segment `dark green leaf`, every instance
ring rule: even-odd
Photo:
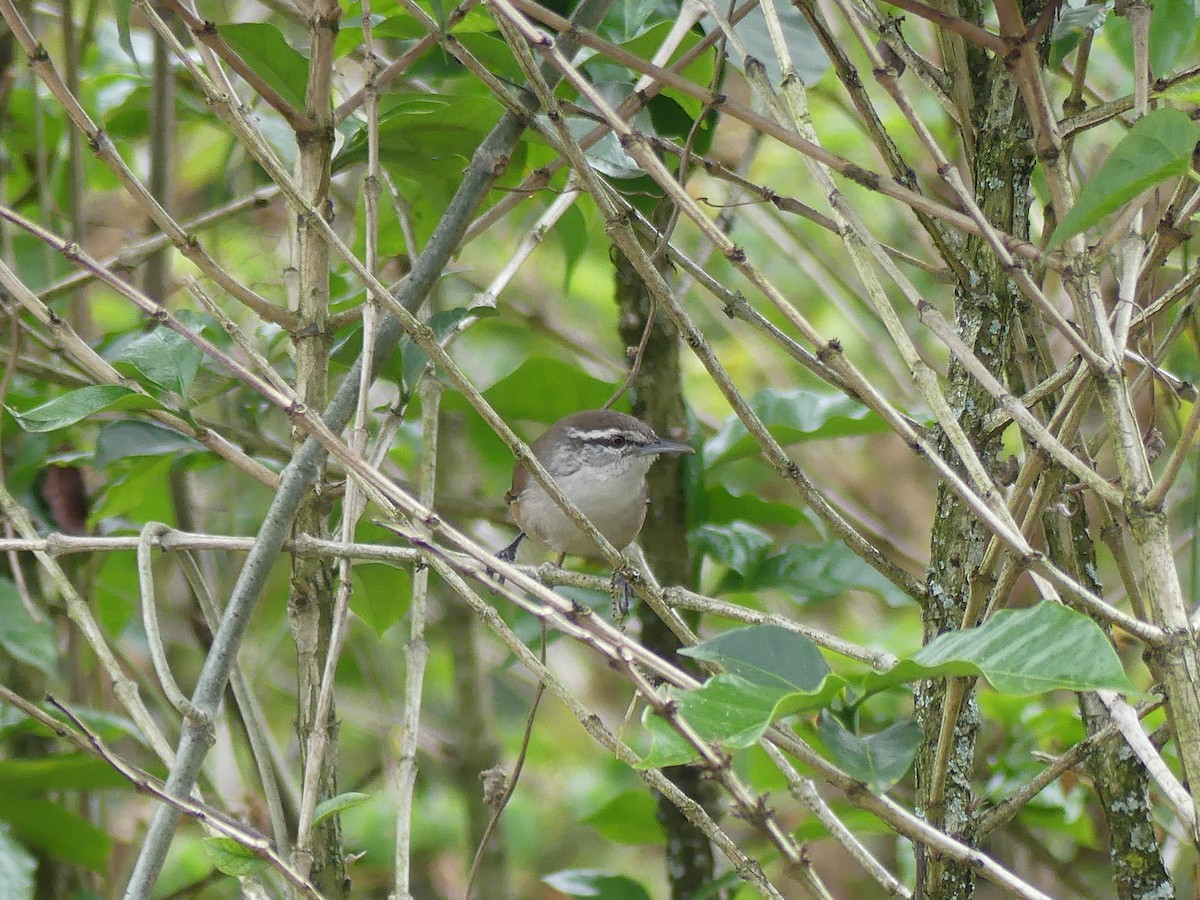
[[[461,322],[470,317],[488,318],[496,314],[496,308],[489,306],[455,308],[437,312],[430,316],[426,323],[433,331],[436,338],[441,341],[455,329]],[[428,355],[406,335],[401,342],[399,350],[402,361],[403,386],[406,394],[415,390],[417,379],[428,361]]]
[[[1108,2],[1072,8],[1062,8],[1051,35],[1050,67],[1055,70],[1085,36],[1101,27],[1112,8],[1112,3]]]
[[[894,835],[893,829],[877,817],[863,809],[835,801],[832,805],[835,813],[840,821],[856,836],[874,835]],[[829,831],[821,821],[815,817],[809,817],[792,833],[797,840],[804,843],[831,836]]]
[[[34,622],[22,601],[15,585],[6,578],[0,577],[0,646],[12,657],[20,662],[34,667],[49,678],[56,677],[57,663],[53,628],[49,621],[44,619],[41,623]]]
[[[765,501],[753,491],[731,491],[726,485],[716,484],[706,487],[704,494],[704,512],[700,521],[710,524],[720,524],[743,520],[765,525],[779,525],[794,526],[806,520],[801,506]]]
[[[267,867],[268,863],[242,844],[231,838],[221,837],[210,837],[202,840],[207,855],[217,869],[225,874],[237,877],[251,876]]]
[[[103,740],[110,743],[125,737],[131,737],[144,744],[145,743],[136,727],[130,720],[106,711],[72,706],[72,714],[82,721]],[[16,734],[36,734],[50,737],[54,733],[20,711],[0,705],[0,736],[8,736]],[[43,708],[48,715],[65,723],[70,724],[66,716],[54,708]]]
[[[616,135],[609,132],[585,150],[585,155],[590,165],[600,173],[611,178],[622,179],[629,179],[641,177],[644,173],[637,161],[625,151]],[[588,118],[572,117],[567,119],[568,128],[574,137],[582,138],[595,128],[596,123]]]
[[[942,676],[982,676],[999,692],[1029,696],[1058,688],[1077,691],[1107,689],[1136,694],[1137,688],[1129,681],[1109,640],[1090,618],[1058,604],[1045,601],[1025,610],[1002,610],[981,627],[942,634],[911,658],[902,661],[886,673],[867,675],[863,686],[872,691],[901,683]]]
[[[469,159],[480,137],[489,129],[499,115],[500,107],[496,101],[483,95],[464,95],[394,94],[389,98],[390,108],[379,117],[380,160],[399,176],[412,175],[423,161],[448,160],[460,166]],[[334,157],[334,169],[338,170],[365,161],[367,152],[367,135],[365,127]],[[438,172],[449,172],[449,168],[437,168]]]
[[[124,50],[136,67],[140,70],[140,63],[133,49],[130,31],[131,12],[132,4],[131,0],[113,0],[114,16],[117,26],[119,46]]]
[[[67,427],[91,415],[105,411],[123,411],[153,409],[163,409],[162,405],[152,397],[119,385],[95,385],[76,389],[29,410],[19,411],[6,407],[25,431],[44,432]]]
[[[29,758],[0,760],[0,795],[39,795],[49,791],[66,790],[95,790],[131,787],[129,781],[103,761],[83,753],[65,753]]]
[[[543,877],[543,881],[556,890],[570,897],[581,897],[593,900],[650,900],[650,895],[644,887],[626,876],[610,874],[597,869],[577,869],[573,870],[563,870]]]
[[[329,816],[343,811],[358,805],[370,799],[370,795],[356,792],[347,792],[328,799],[318,804],[314,810],[313,821],[314,826]]]
[[[731,748],[746,748],[757,742],[771,723],[782,717],[826,705],[844,687],[844,680],[830,672],[809,690],[794,690],[784,686],[786,680],[779,678],[768,686],[735,674],[724,673],[710,678],[698,690],[672,691],[678,713],[704,738]],[[692,747],[676,735],[674,731],[648,708],[642,720],[652,737],[651,750],[639,765],[649,768],[684,763],[696,758]],[[754,673],[756,678],[767,678],[762,670]]]
[[[751,406],[775,438],[783,444],[788,444],[856,435],[888,432],[886,422],[865,407],[842,394],[823,394],[803,389],[784,391],[765,389],[752,398]],[[735,414],[727,419],[722,428],[704,447],[704,457],[708,466],[712,468],[742,457],[759,453],[759,447]]]
[[[693,552],[704,554],[732,569],[744,578],[749,578],[767,558],[775,541],[769,534],[746,522],[736,521],[723,525],[704,524],[690,532],[688,538]]]
[[[1184,113],[1171,107],[1152,111],[1138,121],[1126,136],[1118,143],[1102,166],[1084,185],[1076,202],[1054,231],[1048,246],[1054,248],[1091,227],[1146,190],[1170,178],[1182,175],[1191,165],[1192,154],[1200,134],[1200,126]]]
[[[721,591],[755,591],[766,588],[777,588],[790,593],[796,602],[819,602],[835,598],[850,590],[864,590],[875,594],[892,606],[903,606],[910,598],[842,543],[836,542],[821,546],[794,545],[781,554],[769,558],[744,580],[729,572],[722,584]]]
[[[751,682],[777,691],[813,693],[820,689],[830,669],[816,645],[807,637],[774,625],[759,625],[732,630],[717,637],[678,651],[684,655],[719,664],[725,671],[742,677]]]
[[[411,594],[411,579],[408,570],[382,563],[359,563],[352,568],[352,582],[351,609],[380,637],[408,611]]]
[[[577,365],[546,357],[534,357],[523,363],[516,371],[497,382],[484,392],[487,399],[507,420],[518,419],[551,423],[568,414],[579,410],[599,408],[613,391],[612,385],[588,374]]]
[[[131,366],[148,382],[183,397],[187,394],[204,358],[203,352],[180,334],[164,327],[159,327],[140,337],[124,348],[120,359]]]
[[[132,457],[141,457],[180,453],[206,452],[204,445],[190,437],[165,426],[151,422],[136,420],[123,420],[106,425],[97,437],[93,463],[96,468],[102,468],[115,461]]]
[[[566,263],[564,277],[564,284],[569,284],[572,275],[588,246],[587,219],[577,203],[567,208],[549,233],[556,236],[562,248]]]
[[[294,108],[298,111],[304,111],[308,74],[308,60],[288,44],[282,33],[274,25],[258,22],[223,24],[218,30],[220,35],[231,48]]]
[[[910,767],[922,739],[922,729],[914,720],[908,720],[894,724],[878,734],[862,737],[851,733],[827,710],[821,710],[818,720],[818,732],[835,763],[852,777],[864,783],[873,791],[880,793],[885,792],[903,777]]]
[[[13,836],[25,845],[39,850],[73,865],[78,865],[97,872],[105,871],[113,843],[106,833],[68,810],[59,803],[33,798],[10,796],[0,803],[0,819],[9,823]]]
[[[1200,6],[1193,0],[1156,0],[1151,6],[1149,33],[1149,59],[1152,76],[1166,75],[1172,70],[1184,51],[1195,46],[1197,21],[1200,17]],[[1133,70],[1134,61],[1131,29],[1126,16],[1111,16],[1103,28],[1103,34],[1119,59],[1129,71]]]
[[[37,866],[37,859],[11,836],[9,826],[0,823],[0,896],[14,900],[33,900],[35,893],[34,876]]]
[[[802,15],[794,6],[781,4],[776,7],[784,35],[784,41],[790,54],[792,63],[804,84],[809,87],[818,81],[829,67],[829,60],[816,37]],[[782,71],[768,32],[765,16],[757,6],[735,26],[734,30],[744,44],[747,53],[763,64],[771,84],[778,86],[781,81]],[[710,17],[703,17],[699,25],[708,33],[719,27]],[[730,62],[743,72],[743,62],[731,49]]]
[[[599,809],[581,820],[583,824],[589,825],[607,840],[613,843],[632,845],[643,844],[659,844],[664,838],[664,832],[656,817],[656,805],[652,796],[644,791],[627,791],[619,794]]]
[[[139,521],[163,521],[169,524],[174,521],[169,488],[169,472],[173,461],[171,457],[159,456],[136,465],[131,465],[126,473],[109,481],[101,500],[88,516],[91,523],[122,516],[129,516]]]

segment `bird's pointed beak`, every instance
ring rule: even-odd
[[[659,438],[641,447],[641,454],[645,456],[660,455],[675,455],[695,452],[695,448],[683,442]]]

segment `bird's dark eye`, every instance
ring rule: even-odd
[[[625,446],[627,442],[626,436],[619,434],[613,436],[610,440],[610,444],[615,448],[620,448]]]

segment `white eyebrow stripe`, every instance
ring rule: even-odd
[[[591,429],[587,430],[571,427],[567,429],[569,436],[575,438],[593,440],[609,440],[618,436],[622,436],[634,441],[644,441],[643,436],[636,432],[618,427],[611,427],[599,429]]]

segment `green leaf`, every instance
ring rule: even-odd
[[[791,57],[791,61],[804,84],[809,87],[819,81],[829,67],[829,60],[802,14],[794,6],[781,4],[777,9],[786,45]],[[773,85],[780,85],[782,72],[768,32],[765,18],[760,8],[756,7],[735,26],[734,30],[745,46],[747,53],[763,63],[768,78]],[[708,17],[703,17],[699,24],[706,33],[720,27]],[[731,52],[728,60],[740,71],[744,71],[742,59],[735,53]]]
[[[346,792],[323,801],[316,806],[313,815],[313,826],[319,824],[323,819],[358,805],[370,799],[370,795],[357,792]]]
[[[235,23],[220,26],[218,32],[228,45],[292,106],[298,111],[304,111],[308,76],[308,60],[288,43],[277,27],[267,23]]]
[[[213,864],[222,873],[237,877],[251,876],[267,867],[268,863],[242,844],[232,838],[222,837],[211,837],[203,839],[203,845],[206,853]]]
[[[681,649],[680,653],[699,660],[717,663],[727,672],[740,676],[753,683],[779,691],[811,693],[818,691],[831,671],[816,645],[807,637],[774,625],[758,625],[733,630],[693,646]]]
[[[0,818],[10,824],[13,837],[26,846],[37,849],[66,862],[99,872],[105,871],[112,848],[112,841],[107,834],[84,819],[68,811],[62,804],[41,799],[10,796],[0,802]]]
[[[96,790],[131,787],[129,781],[103,761],[84,753],[64,753],[32,758],[23,758],[0,760],[0,795],[37,795],[56,790]]]
[[[1160,76],[1169,74],[1184,52],[1195,45],[1197,20],[1200,16],[1200,6],[1192,0],[1156,0],[1151,6],[1149,33],[1149,55],[1150,69],[1153,75]],[[1134,65],[1132,35],[1127,16],[1112,16],[1101,31],[1120,61],[1131,73]]]
[[[110,743],[126,737],[132,737],[144,745],[145,741],[132,721],[109,712],[85,707],[72,707],[72,714],[82,721],[103,740]],[[17,734],[36,734],[42,736],[55,736],[52,731],[19,711],[5,706],[0,706],[0,736],[7,737]],[[67,724],[71,724],[65,715],[55,708],[43,708],[48,715]]]
[[[629,179],[641,177],[645,173],[635,159],[626,152],[619,139],[614,133],[608,132],[584,151],[589,164],[601,174],[617,179]],[[593,130],[596,124],[593,120],[582,117],[569,117],[566,122],[573,137],[581,139]],[[544,123],[550,125],[549,120],[542,117]]]
[[[136,465],[131,465],[123,476],[115,477],[106,484],[102,500],[89,514],[89,522],[93,523],[122,516],[128,516],[138,521],[162,521],[170,524],[175,520],[170,500],[169,473],[173,461],[170,457],[160,456]]]
[[[1092,4],[1075,8],[1063,8],[1052,31],[1051,37],[1050,68],[1055,70],[1086,35],[1095,31],[1103,25],[1114,4],[1110,2]]]
[[[913,719],[894,724],[878,734],[861,737],[850,732],[827,710],[821,710],[818,719],[818,733],[835,763],[854,778],[864,783],[874,792],[884,793],[903,777],[910,767],[922,739],[922,729]]]
[[[838,819],[854,834],[860,837],[868,835],[894,835],[892,828],[876,816],[860,808],[835,800],[831,805]],[[806,843],[831,836],[830,832],[822,822],[815,817],[809,817],[791,833],[798,842]]]
[[[1182,175],[1189,169],[1194,148],[1200,136],[1200,126],[1179,109],[1163,108],[1151,112],[1138,121],[1112,151],[1102,166],[1084,185],[1074,206],[1069,210],[1051,236],[1048,246],[1052,249],[1093,226],[1144,191],[1170,178]]]
[[[162,405],[152,397],[120,385],[95,385],[76,389],[29,410],[21,411],[6,407],[24,430],[31,432],[45,432],[64,428],[98,412],[163,409]]]
[[[803,389],[780,391],[768,388],[758,393],[751,401],[751,406],[775,438],[784,445],[839,437],[887,432],[889,428],[882,419],[857,402],[841,394],[825,394]],[[704,447],[704,460],[712,468],[759,452],[758,445],[734,414],[726,420],[721,429]]]
[[[470,317],[487,318],[497,315],[495,308],[490,306],[477,306],[456,308],[440,311],[431,315],[425,324],[432,329],[438,341],[444,340],[462,321]],[[412,342],[411,337],[405,336],[400,343],[400,351],[402,362],[403,389],[406,395],[415,390],[417,379],[428,361],[428,355],[421,347]]]
[[[487,94],[441,95],[394,93],[382,98],[389,106],[378,119],[380,161],[392,177],[401,196],[407,203],[417,243],[421,247],[427,241],[453,193],[460,185],[463,171],[482,139],[504,110]],[[367,153],[367,132],[365,124],[343,147],[333,161],[335,171],[363,162]],[[526,145],[523,141],[512,151],[506,171],[497,181],[498,188],[515,186],[523,174]]]
[[[35,893],[34,873],[37,867],[37,859],[11,836],[9,827],[0,824],[0,896],[14,900],[33,900]]]
[[[570,283],[571,277],[588,247],[588,233],[586,217],[577,202],[566,209],[550,231],[558,240],[563,252],[565,260],[564,286]]]
[[[204,353],[180,334],[165,327],[159,327],[137,339],[124,348],[120,360],[128,364],[148,382],[185,398],[204,358]]]
[[[744,578],[728,572],[719,587],[720,592],[756,591],[768,588],[777,588],[790,593],[795,601],[813,603],[835,598],[850,590],[862,590],[874,593],[891,606],[904,606],[910,598],[842,543],[834,542],[820,546],[793,545],[783,553],[769,558]]]
[[[179,453],[185,454],[206,452],[207,448],[193,438],[165,426],[152,422],[136,420],[123,420],[105,425],[98,435],[92,463],[96,468],[102,468],[116,461],[128,458],[156,456]]]
[[[568,897],[583,897],[592,900],[650,900],[650,895],[642,885],[625,876],[612,874],[595,869],[564,870],[544,876],[542,881]]]
[[[133,49],[130,30],[132,6],[131,0],[113,0],[114,16],[117,27],[119,45],[129,57],[140,72],[140,63]]]
[[[411,594],[411,578],[407,570],[383,563],[359,563],[352,568],[352,580],[351,609],[361,619],[380,637],[408,611]]]
[[[494,384],[484,393],[489,402],[508,420],[517,419],[551,422],[578,410],[599,408],[613,391],[612,385],[588,374],[576,364],[546,357],[535,357],[526,361],[512,373]]]
[[[600,808],[580,821],[594,828],[602,837],[613,843],[629,845],[658,844],[664,839],[664,832],[656,817],[656,805],[652,796],[644,791],[626,791],[616,796]]]
[[[33,666],[49,678],[57,677],[57,658],[53,628],[49,621],[44,619],[41,623],[35,623],[26,609],[14,582],[0,576],[0,645],[11,657],[24,664]]]
[[[1057,689],[1079,691],[1105,689],[1137,694],[1137,688],[1130,682],[1108,638],[1090,618],[1061,605],[1045,601],[1025,610],[1002,610],[982,626],[941,635],[909,659],[903,660],[886,673],[866,675],[863,687],[872,692],[901,683],[942,676],[982,676],[997,690],[1007,694],[1030,695]]]
[[[746,578],[764,562],[774,544],[774,539],[764,531],[746,522],[737,521],[722,525],[705,524],[691,531],[687,537],[693,552],[705,554]]]
[[[736,630],[681,652],[699,659],[719,662],[728,671],[712,677],[696,690],[669,692],[678,713],[704,738],[731,748],[746,748],[757,742],[770,724],[785,716],[826,705],[844,687],[844,680],[831,672],[815,646],[807,638],[775,626],[756,626]],[[695,758],[695,752],[669,725],[647,708],[642,720],[651,736],[651,749],[640,764],[643,768],[686,763]]]
[[[709,524],[721,524],[743,520],[763,525],[780,525],[793,526],[805,521],[805,514],[801,507],[795,505],[766,501],[752,491],[733,492],[723,484],[713,484],[706,488],[704,494],[703,513],[699,520]]]

